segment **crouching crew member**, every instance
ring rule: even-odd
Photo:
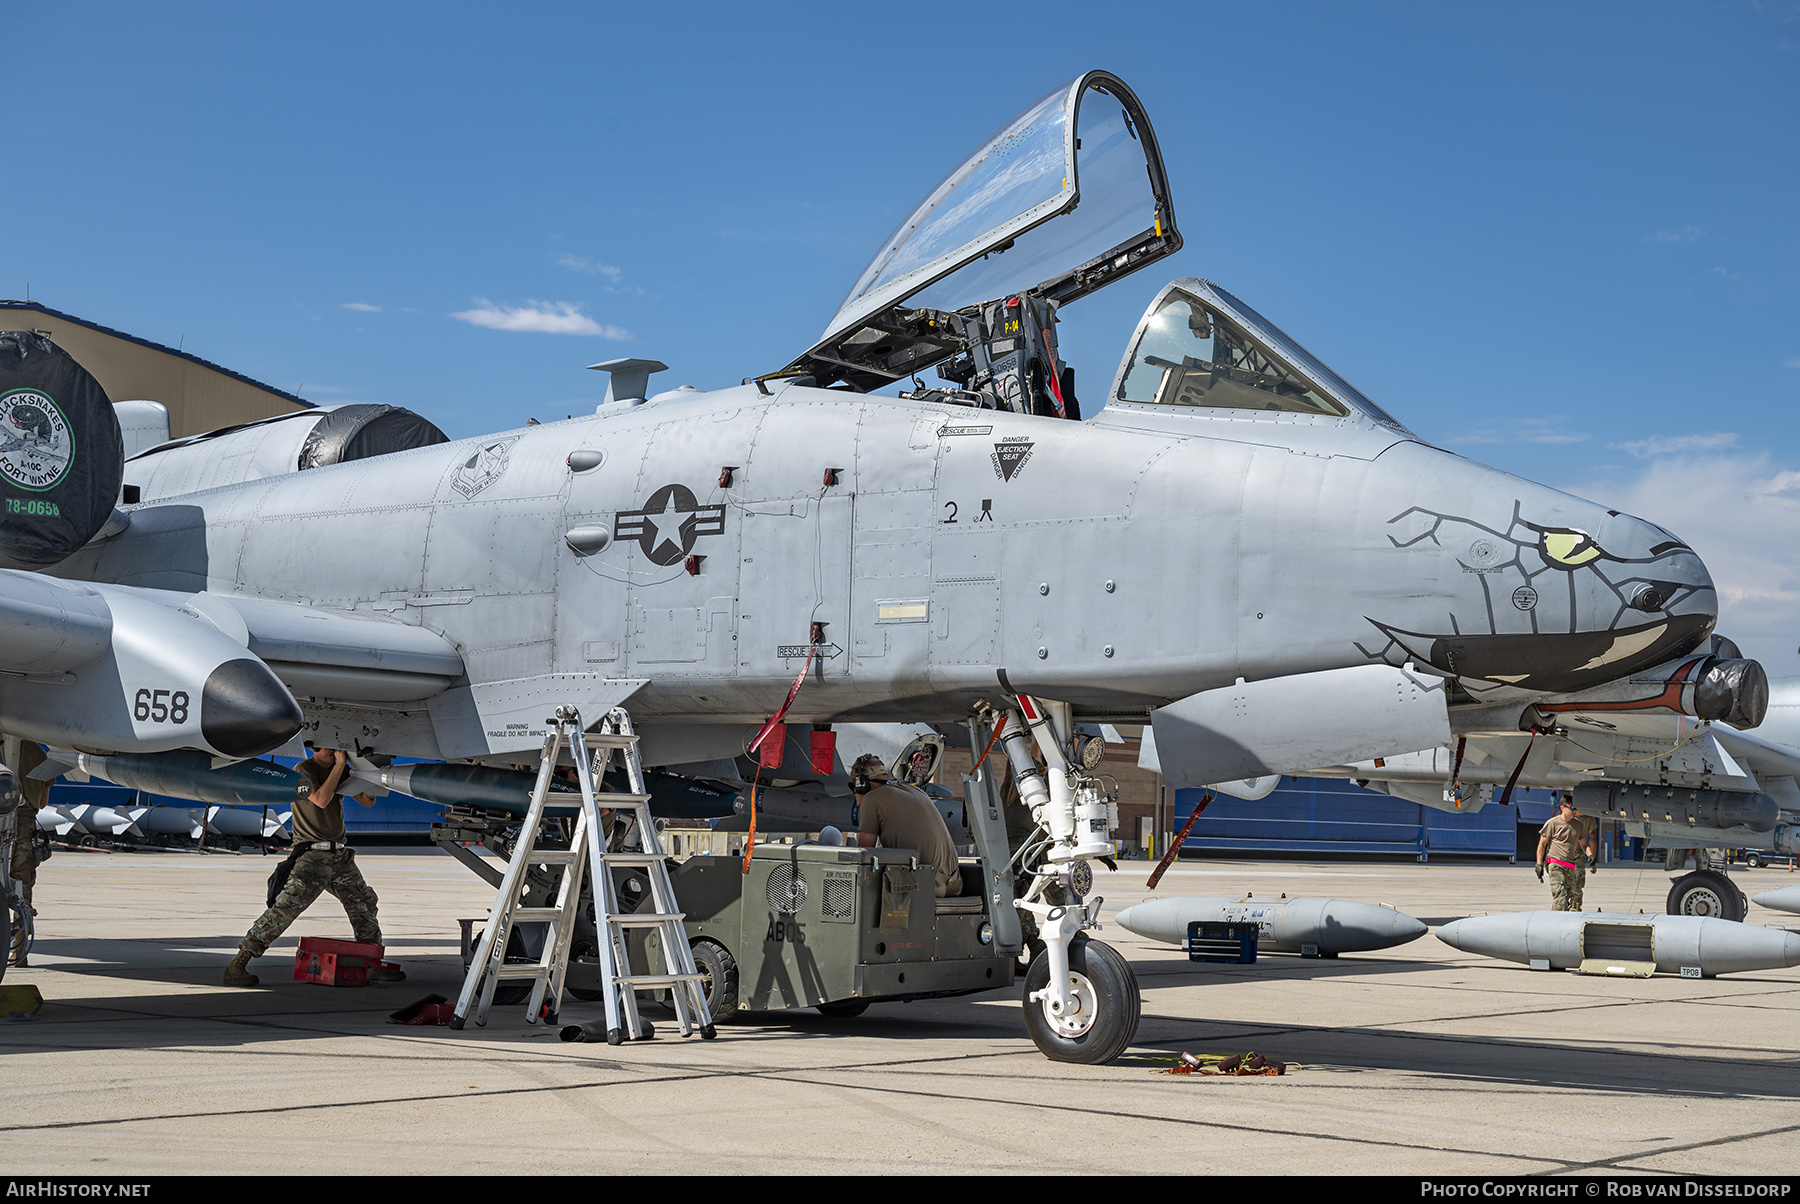
[[[889,773],[877,755],[868,754],[858,758],[851,769],[851,789],[858,799],[859,813],[858,843],[862,847],[874,847],[878,840],[883,847],[917,849],[921,864],[930,863],[936,872],[936,897],[959,896],[962,888],[960,862],[943,817],[925,792],[909,784],[889,782]]]
[[[349,917],[355,941],[373,944],[383,943],[377,917],[377,897],[355,866],[353,851],[347,845],[340,787],[349,770],[345,751],[312,747],[314,755],[295,766],[315,787],[308,798],[297,803],[292,814],[294,849],[289,876],[271,905],[251,927],[237,954],[224,972],[225,985],[241,987],[255,986],[259,979],[248,971],[248,961],[261,955],[324,890],[338,897]],[[404,972],[383,966],[372,966],[367,974],[370,982],[390,982],[404,980]],[[372,797],[356,796],[361,805],[373,806]]]

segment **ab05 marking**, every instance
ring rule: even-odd
[[[781,918],[771,912],[768,929],[765,935],[765,942],[789,942],[803,946],[805,940],[801,924],[797,920]]]

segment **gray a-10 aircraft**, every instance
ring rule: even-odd
[[[1032,105],[946,178],[887,240],[814,347],[781,370],[726,389],[649,391],[652,360],[612,361],[609,400],[589,416],[356,459],[344,449],[293,465],[300,415],[163,446],[120,463],[103,408],[54,392],[55,347],[30,334],[0,336],[0,389],[73,444],[67,473],[49,459],[0,463],[7,508],[0,590],[0,728],[60,748],[177,764],[197,799],[230,764],[308,738],[370,754],[507,765],[534,760],[557,705],[595,720],[628,698],[649,765],[694,766],[737,755],[801,677],[788,722],[969,722],[974,744],[999,747],[1039,828],[1027,857],[1033,885],[1017,903],[1044,943],[1024,984],[1027,1027],[1050,1057],[1089,1061],[1116,1055],[1135,1031],[1137,990],[1124,960],[1084,934],[1098,919],[1087,862],[1111,852],[1108,795],[1077,722],[1149,721],[1170,783],[1199,784],[1371,759],[1445,744],[1470,711],[1599,689],[1704,646],[1716,622],[1715,590],[1700,557],[1665,529],[1431,447],[1241,300],[1205,280],[1180,279],[1156,293],[1103,397],[1084,417],[1055,335],[1061,307],[1181,247],[1162,162],[1143,106],[1117,77],[1092,71]],[[967,781],[1001,947],[1020,944],[996,781],[991,767]]]

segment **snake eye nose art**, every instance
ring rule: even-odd
[[[1368,616],[1389,641],[1383,648],[1358,647],[1373,658],[1411,657],[1459,678],[1470,693],[1481,698],[1497,690],[1569,693],[1685,654],[1711,634],[1718,605],[1711,577],[1692,549],[1661,528],[1618,512],[1594,513],[1594,522],[1576,526],[1582,517],[1561,497],[1544,499],[1563,511],[1556,526],[1526,519],[1524,499],[1515,500],[1510,523],[1497,524],[1414,507],[1389,520],[1395,549],[1440,549],[1449,556],[1444,578],[1449,603],[1440,626],[1409,631]]]
[[[1579,567],[1602,557],[1605,553],[1588,533],[1575,529],[1544,529],[1540,531],[1539,548],[1547,561],[1567,567]]]

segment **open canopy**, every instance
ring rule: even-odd
[[[1032,104],[946,177],[888,238],[851,290],[818,344],[781,374],[811,374],[822,384],[841,380],[866,390],[915,373],[955,353],[959,341],[940,316],[1022,293],[1065,304],[1176,251],[1181,244],[1153,131],[1141,105],[1121,79],[1093,70]]]

